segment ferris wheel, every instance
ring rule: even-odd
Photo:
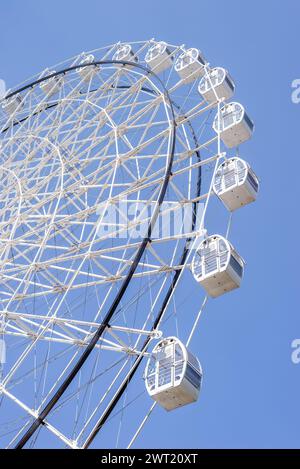
[[[174,45],[152,39],[144,42],[118,43],[76,56],[37,75],[6,94],[1,102],[0,117],[1,134],[0,267],[1,271],[0,352],[0,446],[8,448],[53,448],[130,447],[138,442],[138,438],[156,405],[170,411],[197,401],[202,383],[202,369],[198,358],[192,352],[192,339],[207,301],[239,287],[243,276],[244,261],[229,239],[233,212],[255,200],[259,189],[258,179],[250,165],[239,156],[238,147],[252,136],[254,124],[241,104],[230,101],[235,91],[234,81],[224,68],[211,66],[198,49]],[[209,216],[216,210],[222,213],[217,233],[210,231]]]

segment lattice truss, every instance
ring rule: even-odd
[[[97,445],[126,445],[126,439],[134,430],[136,415],[142,415],[148,397],[145,393],[141,369],[104,425],[101,420],[139,355],[148,356],[149,352],[143,346],[145,340],[151,342],[166,332],[181,329],[183,335],[191,329],[200,299],[195,302],[195,311],[188,312],[178,306],[184,304],[186,285],[192,283],[188,262],[182,263],[182,253],[200,232],[194,217],[189,228],[180,233],[165,233],[161,226],[186,204],[191,204],[195,215],[201,203],[207,203],[213,172],[221,156],[220,141],[211,126],[220,102],[205,103],[197,91],[197,80],[186,84],[171,67],[157,77],[137,67],[106,62],[81,69],[75,67],[83,60],[81,55],[55,67],[55,70],[67,70],[55,79],[57,93],[45,92],[39,81],[49,70],[25,83],[19,94],[20,101],[12,113],[1,111],[1,138],[0,263],[1,333],[6,346],[6,360],[1,369],[1,447],[12,447],[37,416],[90,341],[117,294],[135,258],[143,238],[140,234],[149,223],[158,201],[170,159],[175,126],[176,132],[173,163],[165,198],[170,204],[162,205],[155,226],[160,234],[149,242],[113,317],[85,365],[27,446],[83,447],[94,427],[100,422]],[[155,320],[177,272],[182,270],[181,286],[173,289],[165,307],[162,319],[156,325]],[[93,52],[94,62],[111,60],[119,43]],[[132,44],[140,64],[144,66],[144,58],[151,41]],[[169,45],[171,55],[176,59],[186,48]],[[130,207],[130,221],[126,216],[124,207]],[[108,212],[116,216],[107,222]]]

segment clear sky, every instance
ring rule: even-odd
[[[299,227],[299,180],[298,175],[300,106],[291,102],[291,82],[300,76],[299,33],[300,3],[296,0],[254,0],[247,2],[236,0],[215,0],[211,2],[199,0],[154,0],[145,3],[140,0],[116,0],[111,3],[98,0],[53,0],[49,2],[34,0],[11,0],[1,4],[0,27],[0,77],[11,87],[43,69],[78,53],[119,41],[148,39],[153,37],[175,44],[183,44],[201,49],[212,63],[227,67],[239,85],[239,101],[245,103],[256,125],[255,137],[247,146],[246,156],[261,179],[261,191],[257,203],[237,214],[233,230],[233,236],[247,261],[247,270],[243,285],[238,294],[227,295],[209,304],[193,342],[193,350],[198,354],[205,369],[205,380],[198,406],[185,407],[184,412],[169,414],[156,410],[138,442],[138,446],[223,448],[232,447],[300,447],[300,366],[291,362],[291,342],[300,336],[299,279],[297,238]]]

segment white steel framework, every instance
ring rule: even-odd
[[[42,420],[26,443],[26,447],[55,447],[86,448],[93,444],[97,446],[127,446],[141,431],[132,415],[147,415],[149,402],[144,390],[142,363],[149,354],[149,344],[163,336],[178,335],[190,342],[200,316],[197,312],[203,300],[196,285],[191,281],[190,264],[197,241],[203,234],[216,169],[225,157],[219,133],[213,130],[214,113],[220,113],[223,97],[207,102],[199,94],[197,81],[187,83],[179,77],[174,68],[176,61],[188,48],[167,43],[167,67],[160,61],[148,68],[145,58],[148,50],[155,45],[155,40],[127,44],[118,43],[80,55],[43,72],[7,93],[0,110],[1,160],[0,242],[1,298],[0,322],[2,338],[6,346],[6,362],[1,365],[1,418],[0,447],[14,448],[36,420]],[[41,414],[102,326],[102,331],[85,361],[46,417],[41,419]],[[170,221],[177,210],[189,204],[193,207],[190,225],[182,232],[165,232],[161,229],[166,219]],[[199,303],[187,318],[180,310],[187,281],[199,299]],[[103,321],[113,304],[116,308],[108,323]],[[115,61],[122,50],[129,61]],[[210,66],[206,64],[203,70],[209,80]],[[157,226],[159,235],[155,237],[151,234]],[[130,273],[130,281],[119,295]],[[116,217],[107,222],[109,213]]]

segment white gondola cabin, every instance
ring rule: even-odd
[[[200,76],[203,76],[205,73],[205,60],[201,53],[200,53],[198,49],[194,48],[190,48],[179,55],[178,59],[177,59],[174,67],[177,72],[184,83],[189,83],[195,80]]]
[[[16,111],[20,111],[22,108],[24,104],[22,99],[20,95],[18,94],[17,94],[2,100],[1,106],[3,110],[6,114],[11,115],[15,113]]]
[[[218,167],[213,183],[213,188],[214,192],[223,203],[229,211],[233,211],[256,200],[259,188],[259,182],[257,177],[248,164],[243,160],[237,157],[233,157],[225,161]]]
[[[189,352],[179,339],[175,337],[170,337],[160,341],[153,350],[146,367],[145,376],[146,388],[150,396],[160,405],[165,409],[169,411],[193,402],[197,401],[201,386],[202,380],[202,370],[198,359]]]
[[[244,268],[244,262],[230,243],[226,239],[219,235],[213,235],[201,242],[192,262],[192,271],[196,281],[202,285],[206,292],[210,297],[214,298],[239,287],[243,276]]]
[[[92,76],[95,72],[97,67],[93,66],[87,64],[89,64],[93,63],[95,59],[93,55],[91,54],[87,54],[89,55],[85,55],[83,59],[79,62],[79,65],[86,65],[88,66],[84,67],[78,67],[77,71],[83,81],[88,82],[89,82]]]
[[[215,117],[213,125],[215,132],[220,132],[220,138],[227,147],[231,148],[237,146],[251,138],[254,130],[254,124],[245,111],[244,107],[241,104],[234,102],[227,104],[220,109],[220,120],[219,117],[219,112]]]
[[[150,46],[145,57],[145,62],[156,74],[162,72],[172,66],[173,62],[172,58],[165,42],[161,41]]]
[[[131,45],[129,44],[121,44],[117,49],[114,55],[113,56],[113,60],[119,61],[132,62],[138,62],[138,60],[132,49]],[[120,64],[116,65],[119,67],[125,66],[121,64]],[[128,65],[125,65],[126,66],[128,67]]]
[[[235,89],[235,85],[232,79],[229,74],[225,69],[220,67],[216,67],[208,72],[201,80],[199,84],[198,90],[199,92],[207,102],[213,102],[218,100],[216,99],[229,99],[233,96]]]
[[[58,93],[61,88],[63,81],[63,76],[61,75],[57,75],[55,76],[51,76],[40,83],[40,87],[43,92],[49,97],[50,97],[55,94]],[[55,74],[55,73],[54,69],[53,71],[48,71],[46,76]]]

